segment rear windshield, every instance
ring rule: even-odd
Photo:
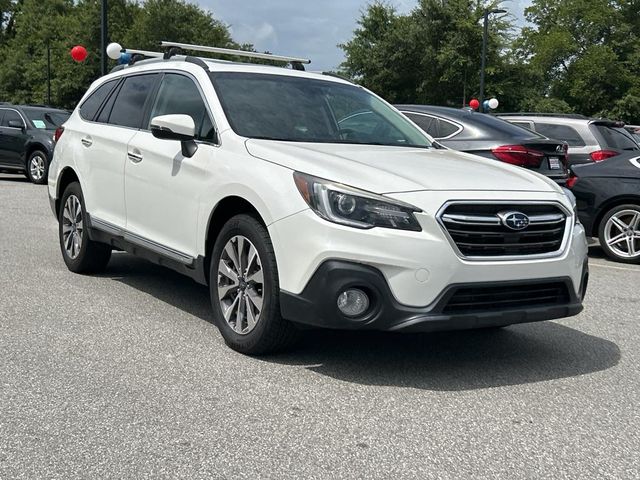
[[[492,115],[471,111],[465,111],[457,120],[463,123],[468,123],[470,126],[475,127],[480,131],[485,132],[482,138],[525,138],[529,139],[534,138],[542,139],[544,136],[522,126],[516,125],[510,122]]]
[[[25,107],[24,112],[26,115],[36,128],[41,129],[47,129],[54,130],[65,122],[70,117],[70,113],[62,111],[56,110],[32,109],[26,109]]]
[[[592,124],[591,127],[595,129],[604,142],[603,147],[611,148],[621,150],[638,150],[640,147],[631,136],[624,128],[613,127],[602,125]]]
[[[427,148],[431,146],[427,137],[402,115],[378,98],[361,87],[330,81],[281,75],[229,72],[211,73],[212,80],[230,125],[238,135],[251,138],[299,142],[360,144]]]

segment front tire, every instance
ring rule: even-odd
[[[640,205],[632,204],[626,204],[614,207],[606,212],[600,223],[598,234],[601,246],[608,257],[618,262],[633,264],[640,264]]]
[[[89,237],[87,227],[87,217],[81,188],[79,182],[73,182],[66,187],[61,199],[61,206],[59,214],[59,237],[61,250],[64,261],[70,271],[77,273],[98,273],[104,271],[110,259],[112,249],[109,245],[93,241]]]
[[[268,354],[281,350],[291,345],[297,336],[297,329],[289,322],[283,319],[280,313],[278,272],[273,248],[267,229],[251,215],[242,214],[233,217],[226,222],[216,240],[211,253],[210,280],[210,291],[215,323],[228,346],[241,353],[252,355]]]
[[[28,158],[25,172],[28,179],[35,184],[43,184],[47,183],[48,172],[49,164],[47,154],[40,150],[35,150]]]

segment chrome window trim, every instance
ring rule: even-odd
[[[451,200],[442,205],[436,214],[436,218],[447,239],[458,257],[466,261],[479,262],[495,262],[532,260],[558,258],[564,255],[568,249],[569,243],[575,222],[574,213],[570,211],[560,202],[551,200],[542,200],[538,201],[524,200]],[[561,211],[565,213],[565,229],[560,248],[556,251],[542,254],[522,255],[486,256],[467,256],[462,253],[448,231],[442,218],[447,208],[453,205],[462,205],[477,205],[496,204],[513,205],[515,209],[519,205],[552,205],[558,207]]]
[[[406,110],[401,110],[401,113],[406,114],[411,114],[428,117],[449,123],[457,127],[459,129],[451,134],[445,137],[432,137],[436,140],[446,140],[451,138],[461,133],[464,129],[463,125],[457,122],[438,116],[434,114],[424,113]]]

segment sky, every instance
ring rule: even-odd
[[[343,60],[343,52],[336,44],[347,42],[351,37],[361,12],[369,2],[365,0],[195,0],[200,6],[213,12],[215,18],[220,20],[229,26],[234,40],[240,43],[252,43],[257,51],[269,51],[277,54],[308,58],[313,61],[308,69],[322,71],[335,70]],[[515,18],[518,23],[523,23],[523,10],[530,0],[506,0],[501,3]],[[407,13],[417,4],[417,0],[388,0],[400,13]]]

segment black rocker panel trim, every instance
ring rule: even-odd
[[[118,227],[94,218],[87,214],[87,218],[89,226],[89,238],[94,241],[108,244],[117,249],[122,250],[151,262],[171,269],[187,276],[204,285],[207,284],[204,268],[205,260],[203,256],[193,258],[169,248],[125,231]]]

